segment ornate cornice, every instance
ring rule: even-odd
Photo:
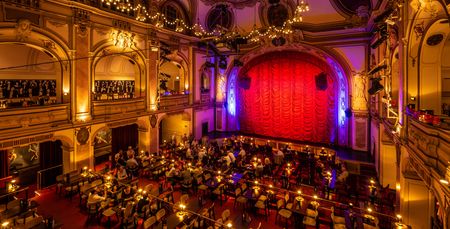
[[[221,1],[231,5],[235,8],[240,9],[247,7],[251,7],[256,5],[256,3],[260,0],[224,0],[226,1]],[[215,4],[219,2],[216,0],[200,0],[204,3],[209,6],[210,6]]]

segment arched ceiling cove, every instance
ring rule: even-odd
[[[56,72],[55,63],[49,63],[55,61],[55,60],[51,55],[39,50],[25,45],[19,44],[2,44],[0,47],[0,68],[16,67],[19,68],[8,69],[1,72],[15,72],[19,71],[30,72],[34,71],[45,72]],[[49,64],[37,64],[39,63],[47,63]],[[23,67],[19,67],[17,66],[25,66]]]

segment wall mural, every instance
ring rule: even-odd
[[[112,133],[111,129],[107,128],[109,129],[100,130],[95,137],[94,146],[94,148],[105,146],[111,144],[112,137]]]
[[[2,79],[0,82],[0,109],[3,108],[25,107],[29,106],[53,104],[57,103],[56,96],[56,80],[16,80]]]
[[[129,80],[96,80],[94,84],[94,100],[103,100],[124,99],[131,99],[135,97],[135,81]]]
[[[8,155],[10,162],[10,170],[15,170],[33,166],[39,164],[39,145],[37,144],[30,144],[30,145],[22,147],[15,148],[11,150],[8,150]]]

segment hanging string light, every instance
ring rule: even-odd
[[[303,0],[300,1],[300,2],[297,0],[297,5],[295,11],[294,16],[292,20],[294,21],[292,22],[298,23],[303,21],[303,13],[310,11],[309,4]]]
[[[214,29],[208,33],[200,23],[198,18],[194,25],[190,26],[182,19],[169,20],[163,13],[158,12],[156,5],[152,4],[150,11],[144,6],[139,3],[135,6],[131,5],[130,0],[101,0],[102,4],[105,4],[118,11],[128,13],[133,10],[136,14],[136,20],[143,22],[148,21],[153,23],[155,27],[162,28],[166,25],[175,26],[175,31],[177,32],[192,31],[195,36],[200,37],[207,38],[209,37],[215,40],[232,39],[239,36],[250,41],[252,43],[259,43],[264,37],[268,37],[272,39],[282,35],[287,35],[293,33],[292,24],[302,22],[304,13],[310,10],[309,4],[305,0],[297,1],[297,5],[295,11],[294,16],[291,20],[287,20],[281,27],[277,27],[273,26],[258,28],[256,24],[256,7],[254,17],[255,22],[252,30],[244,35],[238,31],[236,26],[229,34],[220,29]]]

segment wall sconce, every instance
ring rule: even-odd
[[[63,90],[63,95],[66,96],[68,95],[70,91],[68,89],[64,89],[66,90]]]
[[[423,36],[425,30],[424,27],[424,23],[422,20],[422,23],[418,24],[417,23],[414,27],[414,31],[416,35],[416,39],[417,39]]]
[[[152,52],[158,52],[159,50],[159,48],[154,46],[152,46],[151,49]]]

